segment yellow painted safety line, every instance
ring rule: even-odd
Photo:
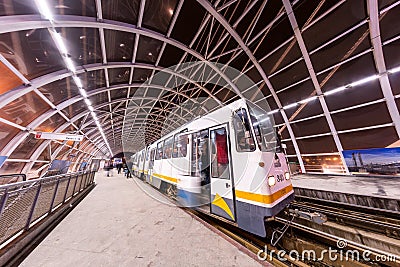
[[[178,179],[163,175],[159,174],[154,174],[154,172],[152,176],[162,179],[176,183],[178,182]]]
[[[276,192],[271,195],[266,195],[253,193],[244,191],[236,190],[235,189],[236,197],[239,198],[249,200],[266,204],[271,204],[293,190],[293,187],[294,186],[290,185]]]

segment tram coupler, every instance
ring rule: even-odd
[[[327,222],[327,216],[323,214],[315,212],[302,211],[298,209],[289,209],[288,212],[288,214],[293,216],[297,218],[301,218],[318,224],[325,224],[323,223]]]

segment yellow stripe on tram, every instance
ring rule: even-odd
[[[178,182],[178,179],[163,175],[159,174],[154,174],[153,172],[152,176],[162,179],[176,183]]]
[[[271,195],[266,195],[253,193],[244,191],[236,190],[235,189],[236,197],[240,198],[253,201],[262,203],[267,204],[272,204],[283,196],[292,191],[294,186],[290,185],[276,192]]]

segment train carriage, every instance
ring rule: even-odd
[[[177,199],[181,205],[198,209],[221,217],[237,224],[240,228],[260,236],[266,236],[265,219],[278,213],[293,200],[294,194],[287,163],[276,134],[273,128],[272,119],[259,107],[245,100],[239,100],[232,103],[193,121],[183,126],[137,153],[138,159],[139,177],[147,177],[146,181],[160,190]]]

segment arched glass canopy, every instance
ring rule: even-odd
[[[347,150],[392,147],[399,147],[400,125],[400,0],[343,0],[337,1],[317,0],[100,0],[0,0],[0,155],[8,158],[0,170],[1,174],[24,172],[35,178],[53,159],[66,159],[74,162],[76,168],[84,161],[97,157],[107,157],[122,152],[125,141],[150,143],[161,136],[171,109],[190,102],[199,106],[206,112],[241,97],[236,93],[207,82],[200,83],[190,80],[191,73],[170,73],[187,82],[176,87],[173,81],[166,79],[164,84],[152,84],[152,77],[166,68],[188,62],[218,63],[237,69],[252,79],[271,108],[278,129],[282,136],[289,161],[295,163],[302,172],[325,172],[324,165],[330,166],[332,172],[349,173],[342,152]],[[80,142],[65,142],[35,139],[36,132],[49,132],[81,134],[85,139]],[[231,84],[233,79],[224,75],[224,68],[217,68],[219,78]],[[182,122],[190,115],[194,111],[181,109]],[[178,126],[170,125],[170,130]]]

